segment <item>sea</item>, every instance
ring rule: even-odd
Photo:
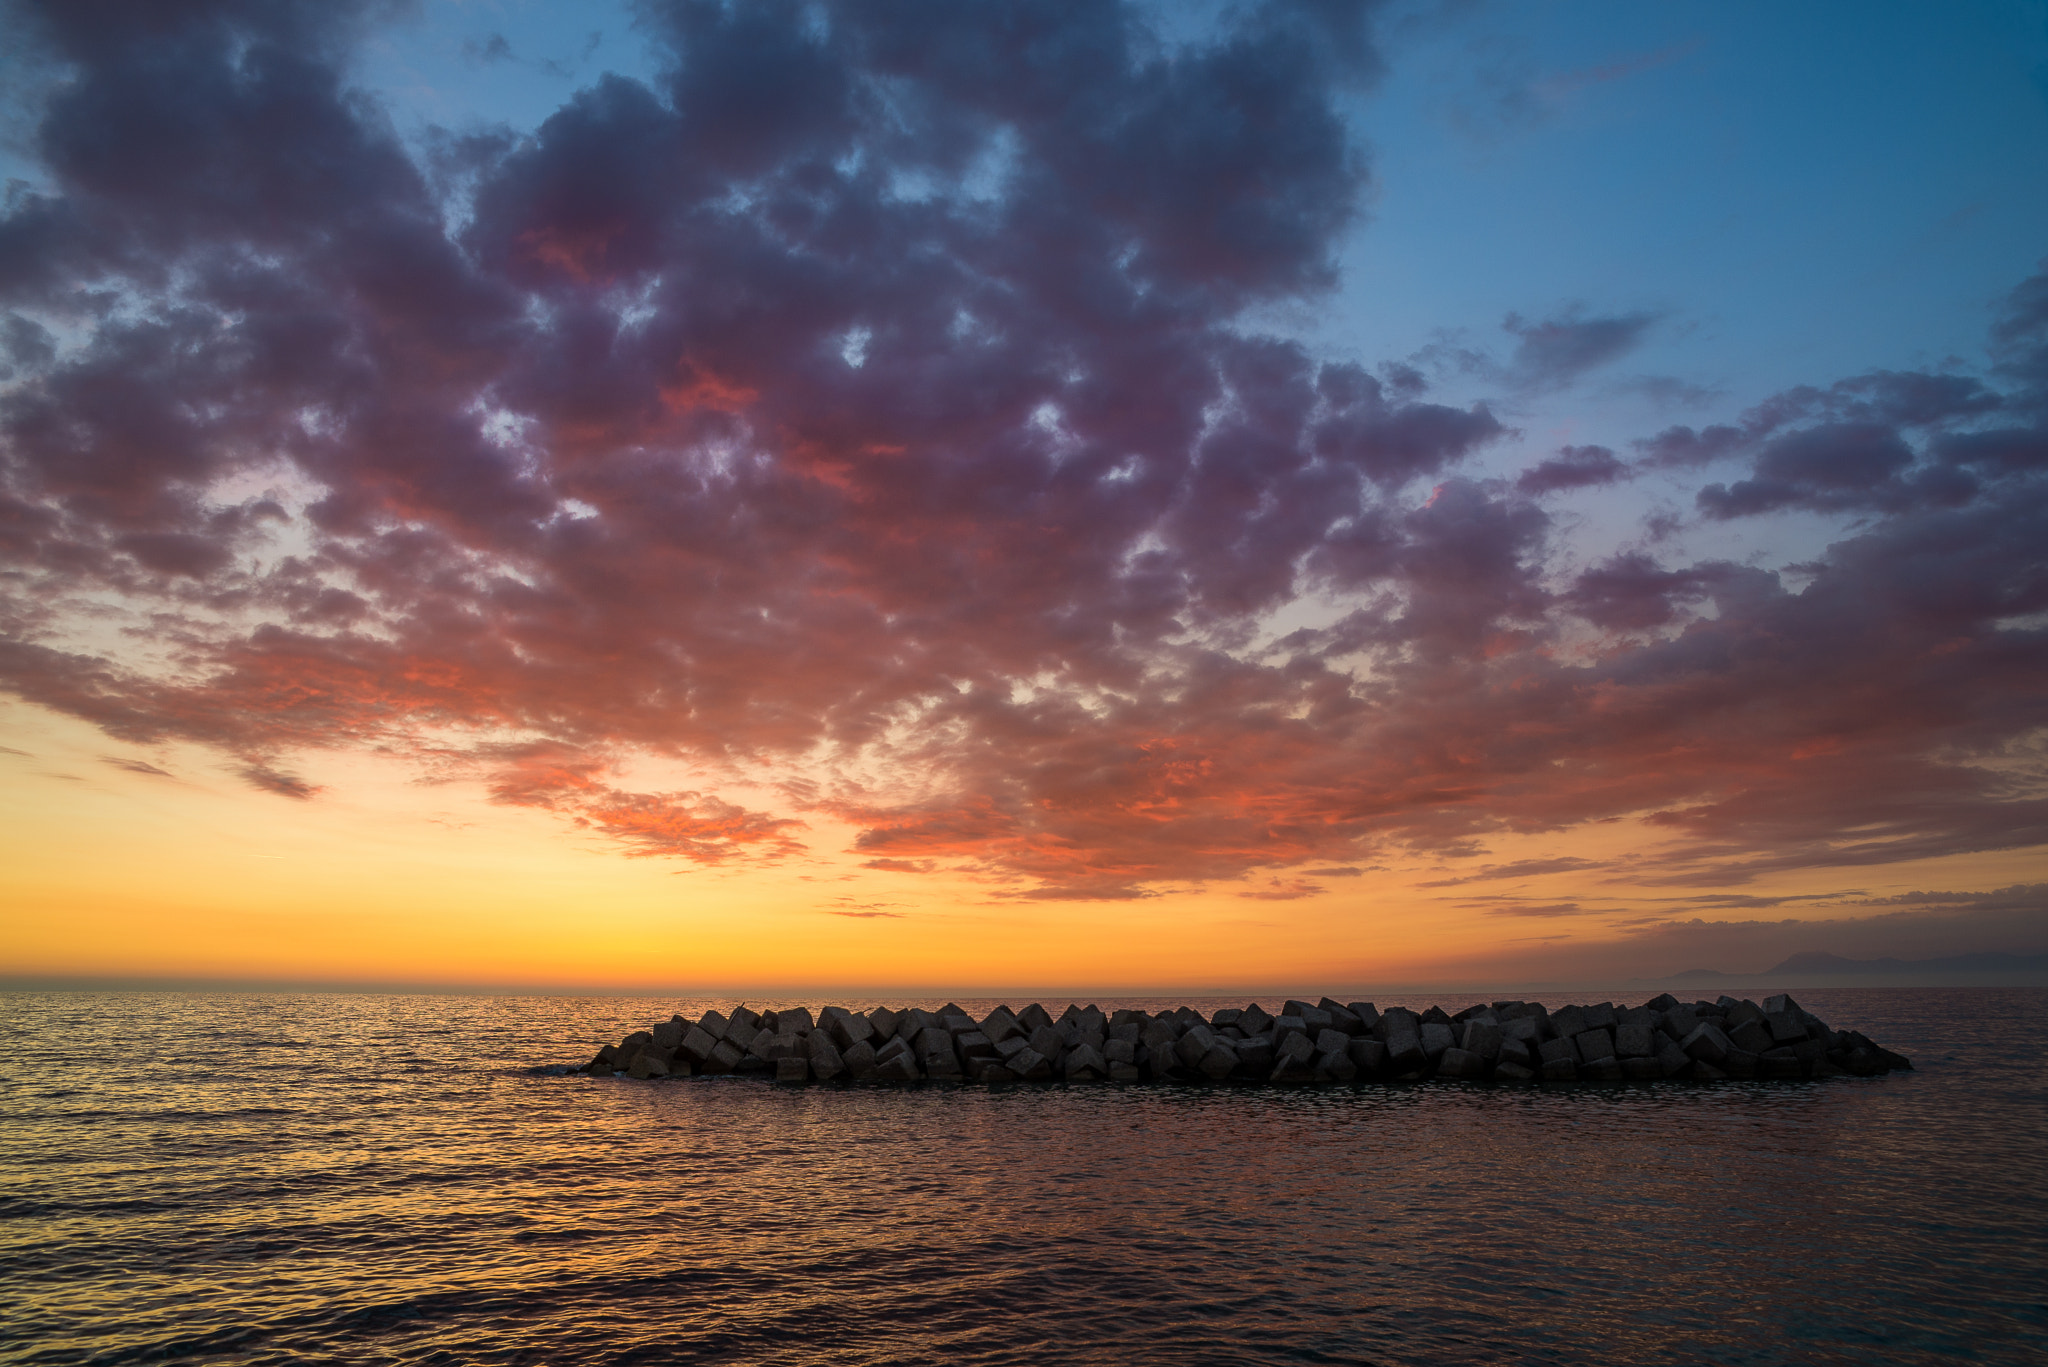
[[[783,1088],[747,1076],[644,1082],[560,1073],[631,1030],[731,1000],[221,992],[6,992],[0,1007],[0,1362],[27,1364],[1300,1364],[2030,1364],[2048,1362],[2048,989],[1863,989],[1795,993],[1804,1007],[1912,1058],[1914,1071],[1825,1081],[1488,1086],[1456,1083],[1287,1089],[1143,1084]]]

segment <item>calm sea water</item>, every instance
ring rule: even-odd
[[[1918,1072],[1865,1080],[1491,1090],[1456,1084],[1297,1091],[1146,1086],[789,1090],[741,1077],[648,1083],[537,1074],[535,1065],[585,1060],[599,1042],[712,1001],[419,996],[10,993],[0,996],[0,1360],[22,1363],[846,1364],[1111,1363],[2041,1363],[2048,1346],[2048,990],[1866,990],[1800,993],[1809,1009],[1914,1057]]]

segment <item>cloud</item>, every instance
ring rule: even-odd
[[[903,919],[903,913],[878,910],[832,910],[827,913],[834,916],[856,919],[874,919],[878,918],[895,919]]]
[[[1518,338],[1507,372],[1514,383],[1526,388],[1545,389],[1560,388],[1636,349],[1660,316],[1649,311],[1591,317],[1575,307],[1534,322],[1512,312],[1503,320],[1502,329]]]
[[[1610,484],[1627,476],[1628,468],[1610,449],[1595,445],[1561,447],[1558,454],[1524,471],[1516,480],[1516,491],[1528,496],[1536,496],[1559,491]]]
[[[253,786],[276,795],[302,801],[310,799],[322,791],[321,787],[309,784],[297,776],[261,765],[251,764],[241,768],[240,775]]]
[[[1302,895],[1329,871],[1626,820],[1654,843],[1630,874],[1714,892],[1781,872],[2023,848],[2048,841],[2037,736],[2047,723],[2048,286],[2023,282],[1996,324],[1991,377],[1885,372],[1783,391],[1741,416],[1616,447],[1673,478],[1723,462],[1694,505],[1710,520],[1798,509],[1825,528],[1798,574],[1625,550],[1588,566],[1534,494],[1625,477],[1612,450],[1570,447],[1511,488],[1467,468],[1504,430],[1486,403],[1434,403],[1415,371],[1326,358],[1248,322],[1327,291],[1371,177],[1343,104],[1376,67],[1371,30],[1302,5],[1238,8],[1169,60],[1137,7],[854,6],[820,27],[795,6],[679,3],[647,11],[660,75],[588,82],[528,135],[480,134],[417,156],[344,76],[375,13],[331,6],[198,4],[127,11],[24,7],[19,23],[53,72],[33,141],[39,181],[0,211],[0,334],[14,375],[0,384],[0,683],[134,747],[174,740],[212,747],[268,792],[310,798],[292,756],[366,750],[484,779],[495,801],[546,812],[622,854],[704,864],[794,858],[828,821],[853,825],[852,854],[879,872],[946,867],[1008,899],[1133,900],[1210,881]],[[1511,318],[1510,388],[1566,386],[1641,344],[1652,313]],[[643,761],[692,776],[654,791],[629,777]]]
[[[146,762],[137,759],[107,756],[101,756],[103,762],[126,771],[144,775],[163,777],[173,777],[168,772]]]
[[[1489,916],[1519,918],[1537,918],[1542,919],[1579,916],[1591,914],[1577,903],[1566,902],[1550,904],[1534,904],[1512,903],[1491,908],[1485,913]]]
[[[1572,856],[1561,856],[1552,858],[1523,860],[1499,865],[1489,865],[1479,871],[1470,874],[1420,883],[1418,886],[1429,887],[1457,886],[1476,882],[1508,880],[1567,872],[1575,872],[1599,866],[1592,861]]]
[[[1294,878],[1286,879],[1274,878],[1257,887],[1240,891],[1236,895],[1241,898],[1256,900],[1277,901],[1296,900],[1320,895],[1328,890],[1304,878]]]

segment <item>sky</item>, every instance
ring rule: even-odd
[[[65,0],[5,7],[0,117],[0,975],[722,988],[1091,986],[1154,990],[1647,978],[1698,968],[1754,973],[1797,951],[1906,959],[2048,947],[2048,5],[1393,3],[642,3]]]

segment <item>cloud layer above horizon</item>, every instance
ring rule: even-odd
[[[91,2],[16,6],[7,36],[51,76],[30,121],[42,182],[10,188],[0,232],[0,687],[129,741],[207,744],[280,802],[321,802],[293,757],[329,749],[387,753],[612,840],[621,853],[738,866],[804,851],[824,820],[855,827],[854,855],[878,872],[965,874],[1005,897],[1114,901],[1241,879],[1257,899],[1307,898],[1391,853],[1476,857],[1490,840],[1633,824],[1653,841],[1629,868],[1635,886],[1696,889],[2048,843],[2048,273],[2015,282],[1989,340],[1992,369],[1885,370],[1795,386],[1718,422],[1560,448],[1503,478],[1480,459],[1511,437],[1508,396],[1567,385],[1661,325],[1650,311],[1509,316],[1498,403],[1441,402],[1416,364],[1329,358],[1253,319],[1328,295],[1374,178],[1349,102],[1383,74],[1369,6],[1267,2],[1169,40],[1134,6],[1104,3],[647,4],[659,79],[595,78],[529,135],[484,129],[410,142],[346,73],[380,5]],[[1689,481],[1689,507],[1639,510],[1642,530],[1588,560],[1564,502],[1654,476]],[[1671,530],[1779,517],[1822,550],[1793,564],[1677,556]],[[685,786],[644,791],[628,775],[650,759],[692,775]]]

